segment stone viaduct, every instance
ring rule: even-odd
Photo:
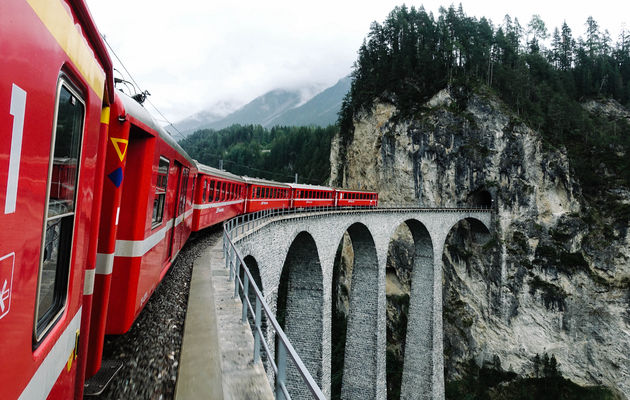
[[[467,220],[487,233],[491,225],[490,210],[458,209],[385,208],[381,209],[324,212],[277,217],[255,229],[233,238],[247,265],[259,274],[259,286],[273,312],[277,315],[279,286],[284,269],[286,290],[284,330],[296,350],[325,395],[330,399],[331,387],[331,320],[333,267],[337,250],[345,232],[350,236],[354,253],[341,394],[343,399],[386,399],[386,266],[389,244],[397,228],[406,223],[412,234],[415,247],[411,284],[401,395],[402,399],[444,399],[442,304],[442,255],[447,235],[459,221]],[[300,388],[301,378],[289,370],[288,381],[292,398],[311,398]],[[274,348],[274,333],[266,332],[269,348]]]

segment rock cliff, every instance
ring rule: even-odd
[[[447,381],[459,380],[471,358],[479,365],[499,359],[502,368],[524,377],[535,376],[534,356],[553,355],[563,376],[581,385],[605,385],[630,398],[630,241],[627,222],[620,222],[611,211],[600,209],[594,201],[585,199],[578,181],[573,175],[566,152],[544,144],[539,134],[523,123],[490,93],[472,93],[462,89],[445,89],[434,96],[413,118],[402,119],[392,104],[376,103],[371,110],[354,116],[352,135],[334,137],[331,155],[331,184],[350,188],[378,190],[381,203],[409,203],[427,206],[491,205],[496,211],[492,236],[486,243],[476,243],[464,222],[453,229],[443,255],[445,371]],[[592,112],[614,113],[615,105],[590,103],[584,107]],[[630,204],[628,189],[618,188],[614,193],[620,205]],[[400,292],[408,284],[395,287]]]

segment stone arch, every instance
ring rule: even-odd
[[[360,223],[355,223],[346,229],[351,241],[354,255],[349,302],[349,313],[347,322],[343,374],[341,388],[341,399],[376,398],[378,385],[377,366],[378,308],[379,286],[379,277],[378,260],[375,243],[372,234],[366,226]]]
[[[479,310],[493,310],[493,302],[498,308],[489,312],[499,314],[501,305],[500,266],[494,262],[498,253],[498,248],[487,241],[491,237],[489,228],[484,221],[473,217],[465,217],[454,222],[445,233],[442,251],[439,255],[442,266],[442,313],[440,317],[443,325],[443,348],[441,352],[443,359],[444,376],[447,381],[457,378],[470,359],[475,356],[468,351],[471,347],[469,330],[474,328],[475,321],[483,320],[486,316],[479,314]]]
[[[454,222],[452,226],[451,225],[447,231],[446,239],[452,232],[455,228],[463,222],[469,225],[472,233],[475,237],[476,240],[482,240],[487,237],[490,233],[490,227],[486,225],[486,223],[481,220],[477,218],[468,216],[460,219]]]
[[[403,341],[403,362],[390,352],[387,362],[388,398],[398,398],[397,392],[400,391],[400,398],[412,398],[431,390],[431,380],[433,365],[432,355],[433,347],[432,333],[433,327],[434,254],[432,238],[426,226],[416,219],[409,219],[402,222],[392,234],[389,243],[387,281],[386,285],[392,288],[400,283],[403,295],[396,300],[396,296],[388,295],[388,305],[403,311],[408,308],[406,323],[402,317],[397,327],[399,332],[392,331],[397,324],[392,323],[392,330],[387,335]],[[393,271],[390,263],[396,240],[401,240],[409,242],[404,246],[403,252],[412,254],[405,254],[403,262],[410,262],[407,269]],[[409,290],[409,296],[406,296],[405,290]],[[402,367],[402,376],[399,374]]]
[[[317,247],[314,239],[308,232],[302,231],[297,235],[289,248],[282,270],[278,290],[276,314],[278,321],[300,357],[318,385],[322,385],[323,364],[322,360],[323,338],[323,275]],[[309,392],[305,388],[302,378],[288,359],[287,386],[293,399],[311,398]]]

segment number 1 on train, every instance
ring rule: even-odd
[[[11,145],[8,174],[7,183],[5,207],[5,214],[10,214],[15,212],[17,196],[18,182],[20,164],[23,133],[25,112],[26,92],[18,86],[13,83],[11,97],[10,114],[14,117],[13,122]]]

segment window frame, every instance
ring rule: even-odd
[[[166,207],[166,196],[168,191],[168,187],[169,175],[171,166],[170,159],[164,156],[160,155],[158,162],[158,170],[157,175],[156,186],[154,192],[154,207],[156,198],[158,202],[161,195],[163,200],[162,202],[160,218],[159,220],[153,220],[153,216],[152,214],[151,228],[152,230],[162,225],[164,218],[164,211]],[[165,161],[168,163],[165,178],[166,176],[166,185],[160,185],[160,174],[159,170],[161,161]],[[158,190],[163,190],[163,193],[158,193]]]
[[[81,180],[81,161],[85,134],[87,111],[87,105],[86,96],[73,83],[68,76],[62,73],[58,78],[55,101],[48,163],[46,197],[43,219],[37,280],[37,286],[33,317],[33,347],[39,346],[47,335],[58,322],[67,308],[71,274],[73,267],[74,242],[77,223],[77,203]],[[79,139],[73,205],[73,211],[62,213],[51,218],[48,217],[56,144],[61,96],[61,92],[64,87],[83,107],[82,119]],[[55,280],[53,284],[53,298],[50,306],[40,317],[39,312],[42,290],[42,282],[44,263],[44,257],[48,224],[50,220],[59,220],[59,223],[68,223],[67,217],[72,216],[72,228],[68,238],[60,237],[59,247],[62,243],[68,246],[68,251],[63,254],[68,259],[61,262],[68,265],[60,267],[58,258],[55,270]],[[60,284],[57,280],[60,276],[62,280]],[[60,227],[60,236],[63,234]]]

